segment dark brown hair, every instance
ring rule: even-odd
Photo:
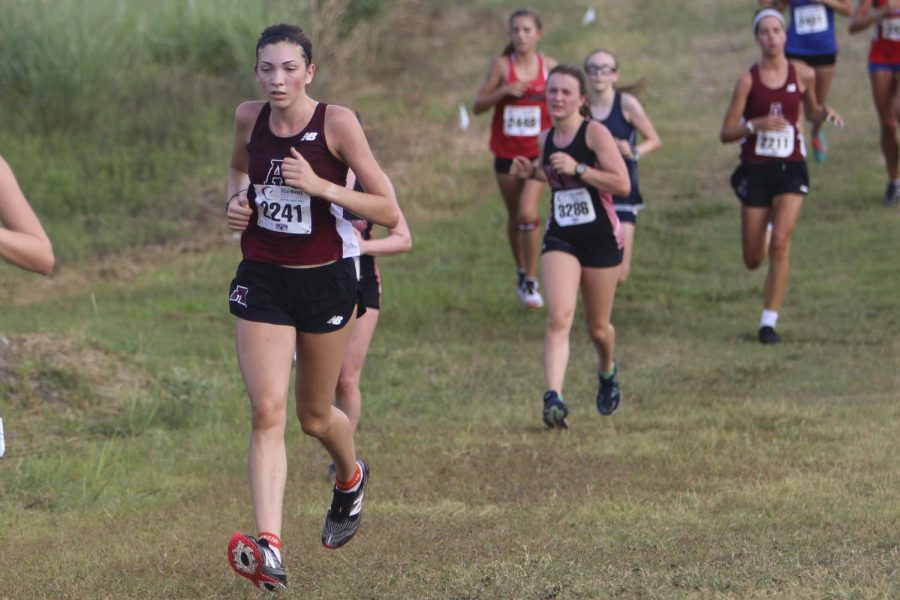
[[[508,25],[511,27],[514,20],[520,17],[528,17],[532,19],[539,31],[543,30],[542,20],[538,12],[530,8],[523,8],[525,7],[514,10],[508,19]],[[502,55],[510,55],[514,53],[514,46],[512,42],[509,42],[503,50]]]
[[[561,74],[568,75],[576,79],[579,84],[579,92],[581,96],[587,98],[588,94],[588,87],[586,77],[584,71],[576,65],[568,64],[556,64],[550,71],[547,77],[548,84],[550,79],[555,74]],[[591,115],[589,102],[586,101],[579,109],[579,113],[583,116],[589,118]]]
[[[304,53],[304,57],[307,68],[312,62],[312,42],[300,27],[293,25],[283,23],[267,27],[261,34],[256,45],[256,53],[258,61],[259,50],[268,45],[286,41],[301,47]]]

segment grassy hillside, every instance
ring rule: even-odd
[[[63,263],[78,263],[134,245],[165,242],[187,235],[198,220],[205,220],[206,202],[221,197],[222,166],[229,157],[233,111],[239,101],[255,95],[253,47],[261,29],[274,22],[301,22],[317,40],[316,52],[346,58],[337,43],[364,48],[353,28],[378,14],[378,7],[390,5],[369,0],[305,2],[282,0],[244,2],[237,0],[164,0],[146,3],[134,2],[61,0],[50,3],[27,0],[5,2],[0,27],[0,151],[13,166],[26,193],[42,217]],[[356,61],[342,60],[350,77]]]
[[[570,402],[572,430],[545,433],[540,424],[540,363],[544,313],[522,311],[513,293],[513,273],[503,237],[503,214],[486,150],[488,118],[476,118],[468,132],[456,128],[457,104],[471,100],[492,55],[503,46],[508,1],[464,4],[403,0],[369,18],[364,55],[320,53],[322,76],[312,93],[324,99],[358,106],[376,153],[394,180],[414,231],[412,254],[381,261],[385,284],[384,310],[363,380],[364,414],[358,444],[374,469],[363,526],[354,542],[337,553],[319,546],[319,533],[329,497],[326,456],[291,420],[284,536],[291,598],[892,598],[899,594],[896,424],[900,413],[900,282],[893,257],[900,237],[900,213],[879,206],[884,179],[865,71],[866,37],[845,37],[831,102],[848,122],[844,130],[828,130],[832,153],[824,166],[810,166],[813,188],[794,238],[793,275],[780,326],[786,342],[772,349],[755,343],[763,273],[746,273],[740,262],[737,204],[726,183],[738,151],[716,139],[732,84],[756,56],[748,25],[751,9],[738,3],[605,2],[591,27],[578,22],[588,4],[533,3],[545,16],[545,52],[572,63],[598,45],[618,51],[624,80],[648,76],[642,98],[664,141],[664,149],[642,162],[642,188],[651,207],[640,217],[632,277],[617,295],[614,319],[622,368],[624,404],[612,418],[601,418],[594,408],[594,351],[578,326],[574,330],[565,398]],[[29,195],[62,237],[73,227],[70,259],[50,281],[3,269],[0,297],[0,413],[7,431],[7,456],[0,460],[0,598],[256,598],[255,590],[230,572],[224,557],[228,536],[253,524],[246,478],[246,440],[250,418],[235,359],[225,293],[240,253],[220,219],[217,181],[224,174],[227,148],[208,149],[231,135],[228,121],[236,99],[252,95],[252,80],[201,96],[217,117],[189,119],[207,154],[195,158],[199,176],[172,196],[213,216],[197,215],[185,237],[182,221],[134,213],[141,231],[172,227],[167,237],[123,237],[109,244],[166,239],[170,242],[98,256],[76,225],[66,224],[32,182]],[[244,27],[228,11],[214,12],[216,29]],[[177,144],[156,149],[161,160],[182,164]],[[178,17],[160,30],[179,37],[191,21]],[[28,173],[28,154],[9,158],[18,171]],[[234,45],[239,56],[252,52],[252,37]],[[212,189],[206,202],[191,190]]]

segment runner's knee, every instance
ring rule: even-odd
[[[285,404],[284,400],[273,398],[264,398],[254,398],[251,404],[251,410],[252,428],[255,430],[264,430],[276,427],[283,427],[286,418],[285,411]]]
[[[587,322],[587,328],[590,338],[597,342],[604,342],[608,340],[612,334],[612,328],[611,323],[607,322],[599,322],[595,323]]]
[[[551,309],[548,314],[547,325],[548,333],[567,333],[571,328],[574,316],[574,310],[555,310]]]
[[[777,232],[773,232],[769,247],[769,255],[772,260],[783,260],[789,258],[790,242],[790,236],[779,234]]]
[[[302,430],[305,434],[315,438],[320,438],[324,436],[329,429],[329,418],[326,416],[302,412],[298,414]]]

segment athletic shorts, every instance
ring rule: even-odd
[[[494,164],[494,169],[495,173],[502,174],[509,174],[513,162],[514,161],[510,158],[495,157]],[[534,161],[537,157],[529,157],[529,161],[530,160]]]
[[[309,268],[291,268],[270,263],[242,260],[231,283],[229,297],[230,312],[237,317],[250,321],[295,327],[298,331],[308,333],[327,333],[341,329],[349,320],[355,308],[359,317],[364,313],[366,307],[360,302],[356,259],[346,258],[324,266]]]
[[[375,257],[367,255],[360,256],[361,273],[359,282],[360,298],[365,307],[377,310],[380,309],[381,285],[379,272],[375,261]]]
[[[832,66],[836,64],[836,59],[837,53],[833,53],[809,55],[803,55],[786,53],[786,58],[797,60],[804,62],[808,65],[813,67]]]
[[[893,63],[873,63],[871,61],[868,65],[868,71],[871,73],[875,72],[884,71],[890,72],[895,74],[900,72],[900,63],[895,64]]]
[[[636,224],[637,218],[639,213],[645,206],[644,204],[636,205],[623,205],[615,204],[615,211],[620,222],[627,223]]]
[[[615,236],[608,234],[599,236],[594,228],[587,228],[578,232],[561,232],[566,228],[550,227],[543,238],[542,254],[551,251],[561,251],[575,256],[582,267],[597,268],[608,268],[620,265],[623,257],[623,250],[619,247]]]
[[[731,185],[740,201],[746,206],[759,207],[771,207],[774,197],[784,194],[807,194],[809,190],[809,180],[807,166],[805,161],[778,161],[762,163],[741,162],[731,176]]]
[[[615,211],[620,221],[628,223],[636,224],[637,219],[639,212],[645,208],[645,203],[639,191],[633,181],[632,186],[632,193],[627,197],[614,197],[613,202]]]

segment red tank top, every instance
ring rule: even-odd
[[[780,108],[782,116],[789,124],[783,131],[759,131],[744,138],[741,147],[741,160],[753,162],[804,161],[806,154],[803,137],[797,126],[799,118],[802,95],[794,66],[789,63],[786,81],[781,87],[774,89],[765,86],[760,78],[758,64],[749,69],[752,77],[752,86],[747,99],[743,115],[745,120],[769,115]]]
[[[869,53],[869,64],[900,64],[900,10],[893,10],[889,17],[876,21]],[[875,0],[875,9],[881,8],[887,0]]]
[[[493,119],[491,127],[490,150],[496,157],[509,159],[518,156],[525,156],[534,159],[539,153],[537,138],[540,132],[549,128],[552,124],[545,103],[546,75],[542,54],[538,54],[538,76],[530,82],[522,97],[516,98],[508,95],[495,105]],[[513,55],[507,57],[507,77],[503,85],[519,81],[515,71]]]
[[[247,195],[252,212],[249,223],[240,240],[244,259],[290,266],[304,266],[331,262],[346,257],[358,256],[359,250],[352,226],[343,216],[343,209],[319,197],[311,197],[285,183],[281,174],[282,160],[290,155],[291,147],[296,148],[309,163],[317,175],[340,186],[345,186],[348,167],[334,156],[327,147],[324,128],[326,104],[319,102],[308,124],[298,135],[284,138],[275,136],[269,126],[271,108],[268,102],[263,106],[255,124],[248,144],[250,188]]]

